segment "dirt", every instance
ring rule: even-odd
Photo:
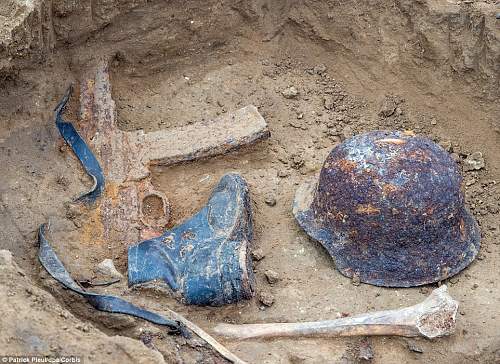
[[[113,247],[121,242],[81,242],[81,222],[67,203],[92,185],[74,156],[62,143],[51,113],[69,83],[79,81],[96,61],[110,59],[112,89],[122,130],[159,130],[213,118],[252,103],[269,123],[271,138],[224,156],[168,167],[155,167],[152,172],[153,187],[168,196],[172,226],[182,221],[202,207],[221,175],[236,170],[248,181],[253,202],[255,233],[253,245],[259,259],[254,261],[257,295],[253,300],[218,308],[186,306],[162,291],[128,289],[125,281],[108,287],[95,287],[95,291],[116,294],[157,312],[166,307],[178,311],[209,332],[218,322],[257,322],[318,320],[416,304],[437,285],[405,289],[386,289],[350,281],[335,270],[332,260],[322,248],[299,229],[290,210],[296,188],[319,171],[328,151],[347,137],[361,132],[378,129],[410,130],[435,140],[448,150],[463,168],[465,199],[481,226],[482,251],[468,269],[444,282],[460,305],[455,335],[431,341],[390,337],[223,342],[231,351],[250,363],[417,363],[500,363],[500,269],[498,261],[500,250],[500,158],[500,21],[494,17],[500,10],[496,1],[284,1],[123,1],[11,0],[0,4],[0,178],[0,248],[11,251],[15,263],[0,265],[0,288],[7,298],[1,302],[4,319],[0,321],[0,354],[79,354],[91,362],[218,362],[204,347],[194,347],[166,334],[164,329],[134,318],[99,312],[52,280],[37,262],[36,230],[40,224],[50,220],[54,248],[75,279],[94,279],[96,265],[107,257],[123,263],[127,257],[115,256]],[[78,122],[79,104],[74,97],[65,118]],[[153,200],[143,207],[154,216],[160,206]],[[268,272],[280,278],[269,283]],[[123,274],[125,265],[116,264]]]

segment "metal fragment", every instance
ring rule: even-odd
[[[334,259],[336,268],[343,274],[349,277],[359,276],[360,282],[389,287],[406,287],[426,284],[443,280],[456,274],[469,265],[478,253],[480,245],[479,226],[465,206],[461,186],[462,178],[456,164],[446,151],[428,139],[397,131],[373,131],[350,138],[332,150],[326,160],[318,179],[310,180],[298,189],[294,201],[293,212],[300,226],[313,238],[321,243]]]

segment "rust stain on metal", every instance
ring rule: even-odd
[[[111,252],[115,255],[124,255],[128,246],[135,242],[160,236],[166,228],[170,218],[170,205],[166,195],[152,186],[149,167],[154,164],[167,165],[225,153],[269,136],[267,124],[255,107],[251,105],[225,115],[219,119],[194,123],[183,127],[148,133],[142,131],[124,132],[117,127],[116,106],[111,93],[111,86],[107,63],[103,62],[83,75],[79,88],[80,112],[79,129],[82,136],[87,142],[101,165],[106,181],[105,189],[101,197],[90,210],[86,211],[87,217],[82,225],[80,240],[86,244],[107,244],[120,250]]]
[[[389,183],[385,183],[382,188],[383,192],[387,195],[395,192],[398,191],[398,187],[396,185]]]
[[[353,171],[356,167],[356,163],[355,162],[344,159],[342,159],[332,164],[335,166],[336,166],[345,172],[349,172]]]
[[[378,214],[380,213],[380,209],[373,206],[374,205],[369,204],[365,204],[363,205],[358,205],[357,209],[356,207],[356,212],[359,214],[365,214],[369,215],[374,214]]]
[[[294,213],[301,226],[314,238],[322,243],[334,258],[338,269],[349,276],[349,269],[360,272],[361,281],[384,286],[408,286],[424,284],[443,279],[441,268],[443,262],[450,267],[449,274],[453,275],[466,267],[478,253],[480,237],[478,225],[464,206],[464,197],[461,188],[462,177],[456,163],[444,149],[428,139],[395,131],[375,131],[350,138],[333,149],[327,158],[311,197],[298,197],[294,203]],[[301,202],[302,198],[312,201],[307,207]]]

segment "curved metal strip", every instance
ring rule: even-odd
[[[102,169],[98,161],[86,143],[76,130],[72,124],[63,120],[62,116],[73,89],[71,85],[66,91],[62,99],[56,107],[54,111],[55,121],[57,127],[61,135],[69,146],[70,146],[86,171],[94,180],[94,185],[90,190],[79,197],[75,200],[88,203],[93,202],[102,194],[105,184],[105,180]]]
[[[118,297],[106,295],[102,295],[85,291],[73,280],[68,272],[53,250],[45,236],[45,228],[46,224],[42,224],[39,229],[38,239],[40,245],[38,257],[42,265],[52,277],[67,288],[81,295],[95,308],[101,311],[113,313],[120,313],[134,316],[161,325],[168,326],[175,333],[183,332],[180,322],[165,318],[163,316],[136,306]]]

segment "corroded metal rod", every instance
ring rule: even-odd
[[[294,323],[245,324],[241,325],[220,324],[213,329],[216,334],[232,339],[269,338],[282,337],[328,337],[351,336],[404,336],[409,337],[422,336],[430,339],[448,335],[454,333],[458,303],[447,292],[447,287],[444,285],[434,291],[422,302],[413,306],[400,309],[361,314],[357,316],[325,321]]]

